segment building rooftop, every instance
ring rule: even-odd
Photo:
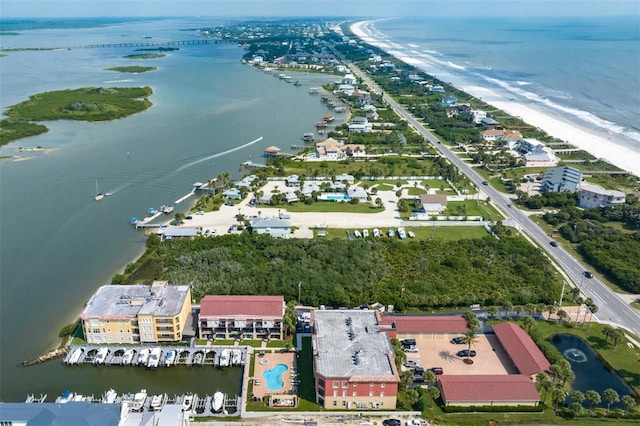
[[[520,373],[529,376],[543,371],[547,371],[550,367],[550,363],[531,338],[526,331],[516,324],[511,322],[503,322],[492,327],[495,334],[499,341],[506,351]]]
[[[446,195],[442,194],[421,194],[420,196],[420,200],[422,204],[433,204],[435,203],[440,204],[446,206],[448,201]]]
[[[461,316],[457,315],[445,316],[441,315],[437,316],[423,315],[384,315],[381,321],[381,325],[395,325],[397,332],[402,334],[417,333],[463,333],[467,331],[467,321]]]
[[[502,401],[506,402],[513,401],[529,402],[541,400],[532,380],[527,375],[442,375],[438,377],[442,390],[443,396],[447,403],[453,402],[478,403],[478,405],[483,405],[488,402]]]
[[[355,381],[377,381],[398,382],[399,378],[393,362],[393,351],[389,339],[385,333],[379,331],[377,311],[341,310],[314,310],[313,314],[315,333],[315,370],[317,374],[327,378],[345,378]]]
[[[285,219],[278,217],[256,217],[258,218],[253,218],[252,222],[252,226],[254,229],[257,228],[263,229],[266,228],[291,228],[291,220]]]
[[[189,286],[170,285],[165,282],[158,282],[151,285],[107,285],[99,288],[89,301],[80,316],[82,320],[91,318],[108,319],[129,319],[139,315],[168,316],[174,316],[179,314],[189,293]]]
[[[580,182],[580,190],[585,191],[604,196],[615,197],[626,197],[626,194],[623,192],[615,190],[609,190],[602,187],[598,185],[585,182]]]
[[[283,318],[285,310],[284,296],[263,296],[241,295],[210,295],[204,297],[201,301],[200,316],[229,317],[247,317],[247,316],[264,318],[268,317],[277,318]]]

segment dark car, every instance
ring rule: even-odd
[[[403,339],[405,340],[401,340],[401,342],[400,342],[402,346],[415,346],[416,344],[416,340],[414,339]]]
[[[422,375],[424,372],[424,368],[419,366],[418,366],[414,368],[414,375]]]
[[[235,203],[234,203],[230,201],[224,203],[226,207],[227,206],[235,206]]]
[[[553,247],[558,247],[558,243],[555,241],[551,241],[550,244]]]
[[[488,182],[487,181],[482,181],[482,185],[486,185],[484,186],[488,185]]]
[[[465,349],[457,352],[457,356],[462,357],[468,357],[466,356],[474,357],[476,356],[476,352],[475,350],[471,350]]]
[[[441,367],[433,367],[429,369],[435,374],[438,375],[442,375],[443,373],[443,368]]]
[[[584,276],[587,278],[593,278],[593,274],[589,271],[584,271]]]
[[[385,419],[382,424],[385,426],[401,426],[402,423],[401,420],[397,419]]]
[[[451,339],[451,343],[456,344],[463,344],[465,343],[465,339],[463,336],[459,336]]]

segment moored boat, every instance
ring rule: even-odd
[[[141,365],[147,365],[148,360],[150,355],[151,349],[147,348],[143,349],[142,349],[139,355],[138,360],[138,364]]]
[[[68,390],[67,390],[63,392],[61,396],[57,398],[55,402],[58,403],[67,403],[73,400],[73,399],[76,395],[72,392]]]
[[[191,394],[187,394],[189,395],[185,395],[182,402],[182,411],[187,411],[191,409],[191,406],[193,402],[194,396]]]
[[[174,211],[174,206],[161,205],[160,210],[162,213],[169,214]]]
[[[163,400],[163,396],[162,394],[158,394],[156,395],[155,395],[151,398],[150,407],[151,410],[154,411],[160,410],[162,405]]]
[[[142,389],[141,391],[135,394],[131,405],[131,409],[135,411],[139,411],[143,409],[147,396],[147,392],[146,389]]]
[[[222,353],[221,351],[220,359],[219,363],[220,367],[225,367],[229,366],[230,360],[230,350],[228,349],[223,349]]]
[[[166,367],[173,365],[176,359],[176,351],[172,350],[168,352],[165,359],[165,366],[168,366]]]
[[[116,391],[112,388],[105,392],[104,396],[103,394],[102,402],[112,404],[110,403],[115,403],[116,400],[118,395]]]
[[[211,402],[211,408],[213,412],[218,412],[222,409],[224,402],[224,394],[220,391],[216,391],[213,396]]]
[[[124,353],[122,357],[121,364],[124,365],[130,365],[132,361],[134,354],[135,353],[133,349],[127,349]]]
[[[154,368],[158,367],[160,360],[161,352],[161,348],[157,347],[152,349],[149,355],[147,366],[149,368]]]
[[[78,363],[79,359],[83,352],[83,349],[81,348],[76,348],[72,354],[67,362],[69,365],[73,365]]]
[[[98,350],[93,361],[94,365],[100,365],[104,363],[109,352],[109,348],[103,347]]]

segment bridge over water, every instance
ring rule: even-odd
[[[176,41],[154,42],[138,42],[116,43],[96,44],[81,46],[79,47],[86,48],[110,48],[133,47],[155,47],[170,46],[193,45],[199,45],[215,43],[217,40],[203,39],[198,40],[188,40]]]

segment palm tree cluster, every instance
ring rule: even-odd
[[[617,345],[620,341],[624,337],[625,333],[624,329],[618,327],[614,328],[608,325],[605,325],[602,330],[602,334],[605,336],[605,340],[607,343],[609,338],[612,338],[613,348],[611,349],[615,349]]]

